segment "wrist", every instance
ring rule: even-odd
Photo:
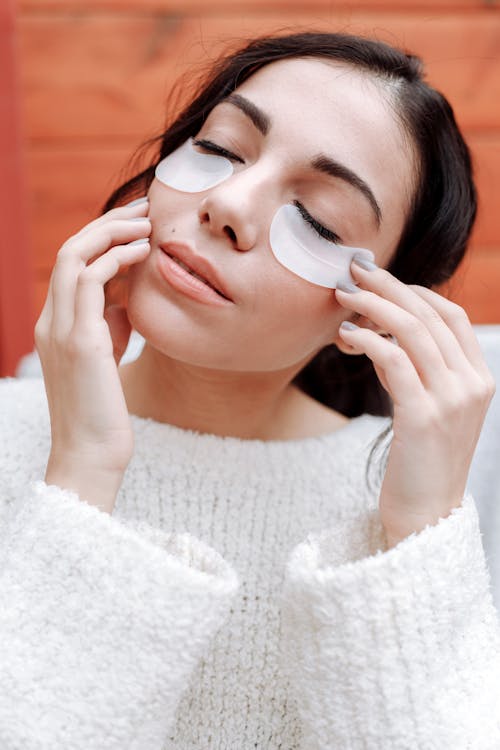
[[[387,549],[394,547],[402,541],[413,534],[418,534],[428,527],[432,527],[437,525],[439,521],[448,518],[454,509],[459,508],[463,502],[463,495],[457,496],[455,498],[442,500],[434,500],[434,506],[427,513],[411,514],[404,517],[399,517],[397,522],[389,522],[386,516],[382,519],[382,523],[386,539]]]
[[[75,492],[81,500],[97,507],[102,511],[111,514],[113,510],[118,492],[123,478],[123,472],[87,464],[80,460],[76,461],[62,457],[50,456],[48,463],[44,480],[46,484],[58,486],[63,489]]]

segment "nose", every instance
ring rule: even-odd
[[[234,174],[228,179],[208,191],[206,196],[201,200],[198,211],[198,215],[201,226],[214,236],[225,238],[235,250],[248,251],[256,245],[260,232],[264,229],[267,213],[264,207],[269,206],[269,202],[262,200],[266,194],[261,180],[257,181],[255,177],[249,174],[250,169]]]

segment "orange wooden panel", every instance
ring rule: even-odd
[[[473,154],[479,197],[479,208],[477,221],[473,236],[473,245],[483,247],[490,245],[496,246],[500,244],[500,223],[499,218],[500,196],[500,132],[473,136],[468,139]]]
[[[98,215],[105,200],[119,181],[120,174],[134,150],[136,143],[128,148],[80,149],[37,149],[28,153],[28,185],[30,198],[36,273],[44,272],[53,265],[58,249],[65,240]]]
[[[302,28],[336,29],[372,35],[409,48],[425,57],[431,82],[446,92],[462,125],[470,130],[500,127],[500,13],[453,14],[371,13],[355,11],[330,10],[316,13],[213,15],[201,18],[181,18],[177,16],[81,15],[34,15],[21,18],[23,92],[28,134],[31,139],[80,138],[140,139],[160,126],[171,85],[184,71],[211,58],[231,41],[235,41],[280,29],[298,30]]]
[[[145,9],[158,12],[207,13],[207,0],[20,0],[19,4],[22,11],[39,11],[41,6],[46,10],[92,10],[134,11],[143,12]],[[438,9],[453,10],[461,9],[474,11],[481,10],[496,10],[500,6],[497,0],[337,0],[336,7],[343,7],[369,9],[427,9],[434,10]],[[292,8],[303,9],[305,5],[309,8],[320,8],[330,10],[333,0],[308,0],[306,4],[304,0],[210,0],[210,12],[251,10],[260,9],[264,10],[279,9],[288,11]]]
[[[20,134],[19,99],[13,7],[10,1],[0,5],[0,162],[1,166],[0,199],[0,376],[13,375],[19,358],[32,348],[32,287],[24,207]]]
[[[46,277],[39,278],[37,277],[35,281],[34,301],[35,311],[35,323],[43,308],[47,293],[49,280],[49,277],[45,278]]]
[[[447,296],[462,305],[469,315],[472,322],[485,324],[500,323],[500,245],[493,253],[490,249],[486,252],[480,249],[474,249],[468,254],[461,267],[444,291],[448,292]]]

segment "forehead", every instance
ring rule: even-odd
[[[266,139],[275,147],[287,152],[288,158],[305,159],[322,152],[340,161],[363,178],[372,188],[381,206],[384,216],[401,229],[412,194],[414,181],[414,156],[409,139],[404,132],[391,102],[391,87],[367,72],[356,69],[344,64],[316,58],[299,58],[271,63],[258,71],[237,88],[237,92],[249,99],[269,116],[272,124]]]
[[[400,127],[390,102],[390,89],[368,72],[356,69],[346,64],[315,58],[295,58],[274,62],[260,69],[236,89],[238,93],[249,96],[253,102],[269,109],[277,126],[286,122],[291,135],[296,128],[304,137],[304,126],[327,133],[333,126],[345,124],[359,132],[382,126],[390,138],[399,135]],[[290,120],[290,112],[296,115]]]

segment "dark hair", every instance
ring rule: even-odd
[[[272,36],[255,39],[241,49],[221,59],[201,86],[192,101],[154,142],[160,146],[152,164],[116,189],[106,203],[105,211],[146,191],[153,179],[156,164],[190,137],[196,135],[211,110],[239,85],[259,69],[272,62],[288,58],[317,57],[343,63],[367,72],[386,85],[390,101],[406,133],[414,145],[418,163],[415,192],[404,229],[388,270],[403,282],[431,286],[438,285],[450,278],[463,257],[475,217],[477,204],[470,154],[456,123],[452,108],[444,97],[424,81],[422,64],[419,58],[378,41],[344,34],[308,32],[283,36]],[[345,355],[333,344],[320,351],[294,379],[294,383],[317,400],[352,418],[365,412],[389,416],[392,412],[390,398],[380,384],[370,360],[364,355]]]

